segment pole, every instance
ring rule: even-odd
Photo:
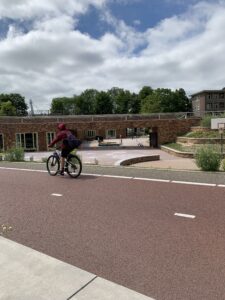
[[[223,133],[221,133],[221,155],[223,158]]]
[[[30,103],[31,112],[31,116],[34,116],[33,103],[31,99],[30,99],[29,103]]]

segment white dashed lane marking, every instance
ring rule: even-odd
[[[170,181],[171,180],[157,179],[145,178],[135,177],[132,179],[139,180],[149,181],[158,182],[165,182],[169,183]]]
[[[64,196],[62,194],[54,193],[52,193],[51,196],[59,197]]]
[[[196,216],[194,215],[179,213],[174,213],[175,216],[181,217],[194,219]]]
[[[206,186],[213,186],[211,187],[216,186],[216,184],[204,183],[192,182],[178,181],[171,181],[172,183],[181,184],[197,185]]]
[[[132,179],[133,177],[122,176],[112,175],[102,175],[102,177],[116,178],[127,179]]]

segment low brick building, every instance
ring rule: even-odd
[[[140,135],[143,133],[154,132],[157,136],[157,141],[159,145],[168,142],[172,142],[176,140],[177,135],[183,134],[189,131],[191,126],[195,126],[199,125],[200,119],[196,117],[179,119],[175,118],[175,115],[163,114],[165,115],[106,115],[84,116],[55,116],[9,117],[0,117],[0,150],[6,150],[14,146],[21,146],[27,151],[47,151],[47,146],[54,137],[56,133],[57,124],[63,122],[70,128],[76,131],[79,139],[94,139],[98,136],[102,136],[104,138],[125,138],[134,135]]]

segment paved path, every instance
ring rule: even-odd
[[[91,150],[93,149],[88,150],[78,151],[78,153],[81,157],[84,164],[103,165],[107,166],[112,165],[120,165],[121,161],[131,158],[139,157],[143,156],[160,155],[160,161],[146,162],[133,165],[133,166],[151,168],[177,169],[195,170],[199,170],[195,163],[193,159],[184,158],[176,157],[163,151],[159,149],[143,149],[139,149],[107,150]],[[29,161],[31,156],[35,161],[42,161],[42,159],[48,157],[52,152],[35,152],[33,153],[26,153],[25,157]]]
[[[201,300],[222,299],[225,294],[224,282],[221,274],[225,273],[224,256],[225,230],[224,212],[225,208],[224,195],[224,187],[179,184],[171,181],[161,182],[130,178],[119,178],[85,175],[76,180],[65,177],[50,177],[45,172],[33,171],[12,170],[1,168],[1,196],[0,200],[1,212],[1,221],[13,226],[13,231],[9,232],[8,237],[13,240],[73,265],[78,268],[65,265],[26,248],[14,246],[13,242],[5,243],[5,239],[1,239],[4,250],[0,260],[2,268],[0,293],[8,290],[9,294],[12,283],[19,288],[14,291],[20,291],[22,296],[14,299],[31,299],[30,295],[35,292],[41,293],[39,299],[72,299],[73,294],[75,299],[145,299],[144,296],[102,280],[104,278],[158,300],[180,299],[185,300],[196,299]],[[115,168],[107,167],[103,170],[137,170],[133,168]],[[61,298],[51,298],[48,293],[63,294]],[[93,280],[85,289],[74,295],[81,287]],[[65,269],[65,283],[62,277],[62,269]],[[22,257],[21,264],[16,257]],[[26,286],[26,277],[30,281]],[[180,213],[187,217],[175,215]],[[52,279],[52,272],[56,276]]]
[[[160,161],[147,162],[138,164],[132,166],[151,168],[175,169],[190,170],[199,170],[195,163],[193,159],[184,159],[167,153],[159,149],[148,148],[149,146],[149,141],[148,137],[142,137],[138,138],[127,138],[123,139],[120,148],[111,149],[98,147],[98,141],[84,142],[82,146],[86,150],[79,150],[78,153],[81,157],[84,164],[103,165],[107,166],[112,165],[120,165],[120,162],[127,159],[143,156],[154,155],[160,155]],[[48,157],[52,152],[32,152],[30,153],[26,153],[26,159],[30,161],[30,157],[36,161],[42,161],[42,159]],[[121,139],[109,139],[104,142],[113,142],[119,144],[121,143]],[[147,148],[137,147],[138,143],[146,147]],[[134,146],[137,149],[133,149]]]

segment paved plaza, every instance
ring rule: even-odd
[[[83,149],[79,150],[78,153],[82,159],[83,164],[87,164],[109,166],[119,166],[121,162],[127,159],[139,157],[143,156],[160,155],[160,161],[152,161],[135,164],[132,166],[136,167],[157,168],[173,169],[184,170],[199,170],[195,163],[194,159],[185,158],[177,157],[159,149],[154,149],[149,147],[149,142],[148,138],[136,138],[132,139],[128,138],[122,140],[121,146],[113,148],[108,149],[107,147],[98,147],[98,141],[86,142],[83,145]],[[47,152],[28,152],[25,156],[26,160],[32,159],[39,162],[48,157],[52,153],[49,151]],[[105,140],[109,142],[121,143],[121,139],[115,139],[111,140]],[[137,146],[141,144],[145,147]]]

